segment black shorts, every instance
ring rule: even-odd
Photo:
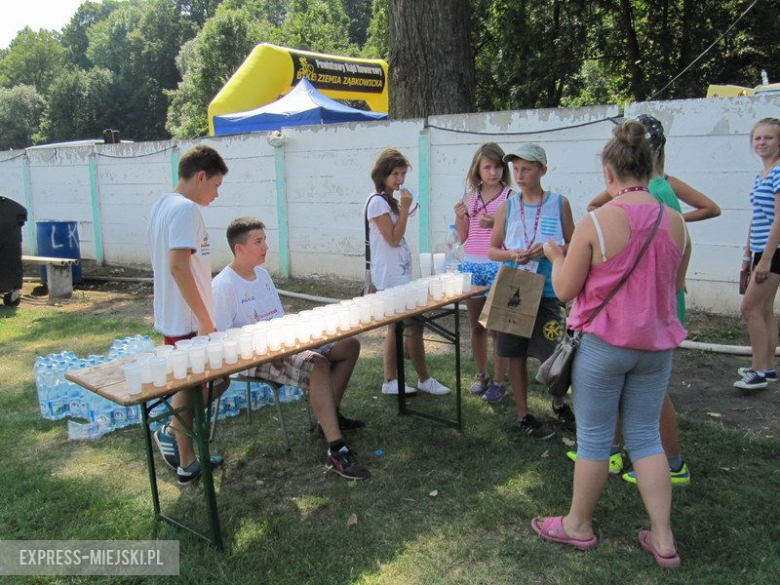
[[[770,268],[771,273],[780,275],[780,248],[777,249],[771,259]],[[754,270],[762,256],[764,254],[760,252],[753,255],[753,261],[752,266]]]
[[[541,300],[531,339],[498,331],[497,338],[497,352],[500,357],[513,358],[519,358],[529,356],[544,361],[552,354],[564,330],[565,322],[562,303],[556,298],[549,298],[543,297]]]

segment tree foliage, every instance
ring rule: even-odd
[[[44,98],[31,86],[20,84],[9,89],[0,87],[0,129],[0,150],[23,148],[33,144],[35,136],[39,130],[45,104]]]
[[[95,67],[89,70],[73,69],[58,77],[51,85],[46,111],[41,131],[47,142],[65,141],[100,137],[103,130],[107,128],[117,128],[116,121],[122,118],[122,98],[116,82],[116,74],[107,69]]]
[[[196,136],[205,133],[207,104],[260,41],[314,51],[391,60],[391,93],[410,106],[409,88],[418,87],[421,99],[462,104],[450,111],[570,106],[703,96],[709,83],[756,86],[763,68],[774,82],[780,78],[780,0],[759,1],[707,54],[700,56],[752,4],[752,0],[285,0],[85,0],[61,32],[24,28],[0,54],[0,88],[27,87],[15,95],[14,108],[28,102],[38,121],[20,117],[19,125],[40,126],[40,98],[48,104],[46,121],[37,133],[42,140],[77,138],[66,132],[93,132],[92,122],[121,129],[124,136],[138,140]],[[80,109],[69,123],[64,105],[69,103]],[[408,16],[408,30],[400,36],[391,33]],[[0,128],[0,142],[9,143],[11,128]],[[86,115],[84,103],[104,110]],[[406,7],[393,20],[392,4]],[[696,60],[695,64],[670,85],[670,81]],[[467,24],[455,23],[458,17],[470,16]],[[464,26],[470,30],[468,38],[459,35]],[[475,82],[468,81],[473,63]]]
[[[65,51],[59,41],[58,35],[50,31],[45,30],[33,31],[28,27],[24,27],[11,42],[7,52],[0,63],[0,75],[4,80],[7,87],[18,85],[30,85],[42,94],[46,93],[51,82],[62,70],[65,60]]]

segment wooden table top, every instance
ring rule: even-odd
[[[186,378],[176,379],[169,375],[165,387],[157,387],[150,383],[144,385],[140,394],[129,394],[120,365],[136,360],[134,356],[101,364],[94,367],[67,372],[66,379],[123,406],[132,406],[154,399],[171,395],[183,389],[228,376],[268,362],[307,350],[315,349],[325,344],[356,335],[434,310],[488,292],[488,287],[472,286],[471,291],[437,301],[430,300],[426,306],[408,310],[380,320],[373,320],[367,324],[361,324],[356,327],[303,344],[299,343],[292,347],[268,352],[261,356],[255,355],[248,359],[240,359],[234,364],[224,364],[220,369],[211,369],[207,366],[203,374],[192,374],[189,370]]]

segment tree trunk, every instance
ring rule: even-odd
[[[475,104],[475,77],[474,58],[470,47],[471,15],[470,0],[390,0],[390,46],[389,70],[390,82],[389,93],[391,118],[424,117],[428,115],[473,112]]]
[[[646,97],[646,91],[641,54],[633,19],[633,14],[630,0],[620,0],[621,23],[626,36],[628,60],[628,65],[631,76],[631,89],[634,99],[638,101],[643,101]]]

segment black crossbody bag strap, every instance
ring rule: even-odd
[[[380,194],[375,192],[368,200],[365,207],[364,214],[365,237],[364,241],[365,247],[365,270],[370,271],[371,265],[370,236],[369,225],[369,221],[367,215],[368,211],[368,207],[372,199],[377,196],[383,196]]]
[[[626,282],[643,257],[656,234],[660,225],[663,215],[663,203],[659,203],[659,213],[651,232],[645,241],[639,253],[635,262],[631,268],[616,285],[600,305],[589,317],[585,323],[583,323],[583,327],[592,322],[595,318]]]

